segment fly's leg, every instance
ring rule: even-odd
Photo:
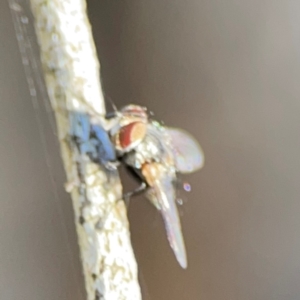
[[[117,160],[113,161],[111,161],[105,162],[103,163],[105,168],[111,171],[117,170],[120,165],[120,162]]]
[[[144,182],[142,182],[141,185],[134,190],[123,195],[123,198],[127,208],[129,207],[130,199],[135,196],[139,195],[146,191],[146,190],[148,187],[146,183]]]
[[[122,198],[117,200],[116,202],[118,202],[124,200],[127,209],[128,209],[130,201],[131,198],[138,195],[143,193],[148,187],[146,183],[142,182],[141,185],[134,190],[125,194],[123,194]]]
[[[115,203],[112,203],[112,205],[106,214],[97,224],[97,226],[99,229],[103,228],[104,225],[109,215],[112,211],[116,202],[118,202],[124,200],[127,209],[128,209],[130,198],[139,194],[143,193],[148,187],[146,184],[146,183],[143,182],[140,186],[133,191],[125,194],[123,195],[122,199],[118,199]]]
[[[106,113],[105,118],[105,119],[109,120],[110,119],[116,118],[118,116],[118,112],[117,111],[114,111]]]

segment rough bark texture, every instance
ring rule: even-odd
[[[99,64],[97,60],[89,22],[86,15],[86,5],[84,0],[29,0],[35,20],[35,27],[40,46],[41,58],[46,84],[52,107],[55,113],[58,135],[61,147],[61,152],[69,184],[68,188],[72,197],[82,261],[86,284],[87,300],[95,300],[99,299],[112,300],[126,299],[130,300],[141,299],[137,276],[137,267],[131,246],[129,229],[126,211],[123,201],[119,201],[122,195],[122,189],[117,171],[110,171],[90,161],[89,157],[81,152],[70,136],[70,132],[74,131],[71,120],[73,115],[78,113],[88,115],[103,116],[105,112],[103,96],[99,80]],[[19,16],[22,21],[22,1],[10,1],[11,7]]]

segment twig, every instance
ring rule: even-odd
[[[97,300],[101,299],[110,300],[140,300],[141,296],[137,278],[137,267],[131,246],[126,210],[123,202],[119,200],[122,194],[119,177],[116,171],[112,172],[100,167],[90,161],[88,157],[82,155],[70,140],[71,123],[70,118],[74,112],[103,115],[105,111],[103,96],[99,80],[99,64],[97,60],[89,22],[86,15],[86,5],[84,0],[30,0],[33,14],[35,18],[36,33],[39,40],[42,64],[48,92],[55,115],[63,162],[69,183],[75,183],[70,189],[74,207],[78,237],[88,296],[87,300]]]

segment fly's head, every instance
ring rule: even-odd
[[[117,125],[111,130],[111,134],[112,140],[118,153],[121,155],[130,151],[136,147],[144,138],[146,135],[147,129],[147,125],[149,121],[148,117],[147,108],[137,105],[130,104],[124,107],[119,111],[117,115],[118,121]]]

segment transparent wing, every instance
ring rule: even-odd
[[[195,171],[203,167],[204,163],[204,155],[203,151],[201,147],[194,137],[193,137],[187,132],[181,129],[167,127],[166,129],[172,141],[173,150],[175,155],[175,160],[177,171],[183,173],[190,173]]]
[[[168,176],[165,176],[159,180],[155,181],[151,189],[147,192],[147,196],[152,203],[159,209],[162,215],[164,222],[167,234],[168,240],[170,245],[173,250],[177,260],[182,268],[187,268],[187,259],[184,241],[181,229],[180,219],[178,213],[175,200],[175,191],[173,186],[172,177]]]

